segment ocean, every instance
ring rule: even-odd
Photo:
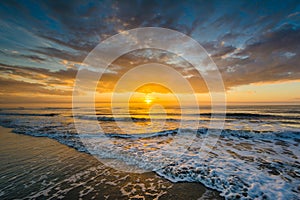
[[[45,137],[53,139],[78,151],[87,153],[92,155],[108,166],[120,171],[141,173],[151,171],[171,182],[190,182],[201,183],[208,188],[219,191],[220,195],[228,199],[238,198],[243,199],[299,199],[300,191],[300,105],[284,105],[228,106],[224,123],[224,127],[210,127],[211,121],[223,121],[223,113],[214,113],[214,119],[209,107],[201,107],[200,112],[192,106],[180,108],[173,106],[163,108],[157,107],[152,108],[150,113],[148,107],[136,105],[130,108],[129,113],[122,106],[116,107],[112,110],[106,105],[99,104],[95,111],[84,108],[51,107],[39,108],[0,108],[0,125],[9,128],[13,128],[13,132],[38,137]],[[99,125],[100,129],[94,126],[95,122]],[[78,114],[73,115],[74,111]]]

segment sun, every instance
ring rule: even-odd
[[[152,99],[148,97],[147,96],[144,100],[144,102],[148,104],[152,103]]]
[[[144,100],[145,103],[148,104],[152,103],[152,98],[148,95],[147,95]]]

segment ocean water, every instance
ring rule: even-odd
[[[157,107],[149,111],[149,108],[137,106],[130,109],[128,115],[122,106],[114,108],[114,112],[105,105],[96,108],[96,116],[92,110],[81,108],[75,108],[78,114],[74,117],[71,109],[59,107],[37,108],[3,108],[0,112],[0,125],[13,128],[14,132],[39,137],[48,137],[56,140],[79,151],[87,152],[101,159],[114,159],[141,170],[154,172],[172,182],[199,182],[210,188],[217,190],[227,199],[275,199],[300,199],[300,154],[299,150],[300,138],[300,106],[228,106],[224,127],[209,129],[211,121],[222,121],[222,113],[214,113],[215,118],[211,119],[211,110],[207,107],[200,108],[200,113],[193,107],[178,108],[170,106],[163,109]],[[74,119],[83,131],[78,134],[78,128],[74,124]],[[101,129],[93,127],[95,123],[99,124]],[[208,148],[202,148],[204,143]]]

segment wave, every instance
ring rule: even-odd
[[[118,121],[131,122],[149,122],[153,120],[157,120],[157,121],[161,120],[172,121],[177,122],[175,121],[180,121],[180,119],[169,118],[163,119],[165,118],[158,118],[154,119],[141,117],[115,117],[105,116],[99,117],[83,115],[81,116],[77,116],[77,118],[85,120],[96,120],[106,122],[114,122]],[[74,116],[70,116],[68,117],[72,117]]]
[[[134,139],[143,138],[150,138],[164,136],[172,135],[176,135],[178,133],[179,129],[174,129],[170,130],[166,130],[158,132],[149,133],[135,134],[119,134],[115,133],[111,134],[104,134],[109,137],[120,138],[125,138],[123,139],[130,138],[136,138]]]
[[[209,117],[213,117],[211,116],[218,117],[229,117],[239,119],[247,119],[260,118],[267,119],[265,118],[272,119],[284,119],[299,120],[300,118],[300,116],[295,116],[287,115],[289,116],[283,115],[279,115],[278,113],[274,115],[270,114],[249,113],[212,113],[208,112],[210,113],[167,113],[167,115],[170,116],[189,116],[202,117],[200,116]],[[134,116],[143,116],[148,115],[148,113],[135,113]],[[160,116],[166,114],[166,113],[151,113],[151,115],[156,116]],[[97,116],[103,116],[108,114],[103,114],[98,113]],[[121,114],[117,114],[113,116],[123,115]],[[298,113],[296,112],[288,112],[291,113]],[[100,120],[103,117],[99,117]],[[138,119],[142,119],[140,118],[135,118]]]
[[[228,199],[252,199],[259,198],[272,199],[272,197],[291,199],[296,199],[300,191],[298,187],[300,174],[300,153],[298,149],[300,141],[300,130],[266,131],[236,130],[232,128],[224,129],[210,129],[203,127],[195,130],[191,129],[171,129],[162,131],[139,134],[108,134],[91,132],[86,134],[78,135],[73,123],[69,123],[63,115],[59,118],[51,117],[59,114],[55,113],[37,114],[9,113],[13,116],[47,116],[46,120],[42,117],[29,118],[6,117],[5,113],[0,113],[0,125],[13,128],[14,132],[39,137],[48,137],[77,150],[106,158],[118,159],[132,165],[146,169],[150,169],[159,175],[173,182],[200,182],[208,187],[220,191],[222,196]],[[218,142],[205,159],[199,155],[200,149],[197,145],[206,139],[212,138],[218,136]],[[227,113],[231,118],[238,119],[248,118],[258,122],[271,118],[278,115],[235,113]],[[79,116],[80,118],[111,122],[116,120],[149,121],[149,118],[129,118],[101,116],[94,117],[90,116]],[[91,147],[92,152],[82,143],[85,139]],[[208,131],[215,133],[220,133],[220,135],[212,134]],[[211,115],[211,113],[205,113],[201,115]],[[283,115],[281,119],[288,120]]]
[[[33,113],[0,113],[0,116],[42,116],[51,117],[61,115],[57,113],[47,113],[43,114]]]
[[[195,133],[198,139],[209,137],[208,133],[210,129],[205,128],[201,128],[197,130],[185,129],[175,129],[152,133],[131,135],[125,134],[89,134],[81,135],[70,133],[70,129],[66,131],[66,127],[55,126],[41,127],[37,129],[33,126],[19,126],[16,124],[11,124],[15,132],[40,137],[48,137],[56,140],[61,143],[73,148],[81,152],[93,154],[106,158],[118,159],[123,161],[130,165],[136,165],[139,167],[152,170],[161,176],[173,182],[199,182],[210,188],[220,191],[221,195],[229,199],[235,198],[250,199],[262,197],[266,199],[283,194],[285,196],[291,199],[295,197],[293,190],[297,190],[292,183],[282,181],[281,175],[295,182],[300,173],[294,170],[300,167],[299,162],[294,165],[288,163],[292,156],[296,156],[287,150],[284,159],[275,157],[276,162],[267,160],[259,154],[248,150],[243,151],[244,148],[252,145],[259,150],[264,150],[266,154],[273,149],[280,152],[280,147],[292,146],[300,142],[300,132],[258,132],[224,129],[226,130],[213,130],[222,132],[217,147],[211,154],[214,156],[203,159],[203,158],[196,156],[200,149],[191,145],[187,149],[188,153],[180,152],[181,146],[176,146],[174,150],[171,145],[169,148],[167,141],[178,140],[185,145],[189,143],[192,138],[191,134]],[[82,139],[88,139],[89,145],[93,145],[88,148],[82,143]],[[146,146],[151,146],[157,148],[157,152],[153,154],[153,150],[148,151]],[[134,151],[130,151],[118,150],[134,146]],[[280,183],[280,190],[274,188],[274,183]],[[113,138],[113,140],[105,140],[99,143],[104,138]],[[5,121],[1,121],[1,125],[5,125]],[[294,175],[285,175],[288,173],[294,173]],[[246,147],[240,147],[240,143]],[[88,149],[93,149],[92,153]],[[279,153],[274,152],[276,156]],[[131,152],[135,152],[133,156]],[[218,145],[221,145],[219,150]]]
[[[238,119],[282,119],[299,120],[300,118],[300,117],[296,116],[292,116],[276,115],[267,114],[249,113],[213,113],[203,113],[199,115],[202,116],[212,117],[210,116],[218,117],[224,117]],[[198,114],[193,114],[196,115]]]
[[[181,135],[185,134],[189,134],[191,133],[202,136],[208,135],[210,133],[219,133],[219,136],[222,137],[226,138],[231,137],[247,139],[281,139],[285,138],[294,139],[300,142],[300,131],[280,131],[276,132],[264,131],[239,130],[223,129],[210,129],[206,128],[192,129],[181,129],[175,128],[177,129],[166,130],[158,132],[143,133],[131,134],[120,134],[116,133],[106,134],[105,135],[109,137],[122,138],[150,138],[157,137],[170,136],[168,135],[174,136],[180,133]]]

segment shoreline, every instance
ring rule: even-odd
[[[207,199],[222,199],[218,192],[207,188],[200,183],[189,183],[185,182],[173,183],[159,176],[153,172],[138,174],[121,172],[106,166],[89,154],[78,151],[47,137],[35,137],[24,134],[13,133],[11,128],[5,128],[0,125],[0,148],[1,154],[0,175],[1,179],[0,186],[0,199],[23,198],[53,198],[76,199],[80,198],[85,199],[95,198],[100,199],[127,199],[131,198],[140,199],[198,199],[204,197]]]

